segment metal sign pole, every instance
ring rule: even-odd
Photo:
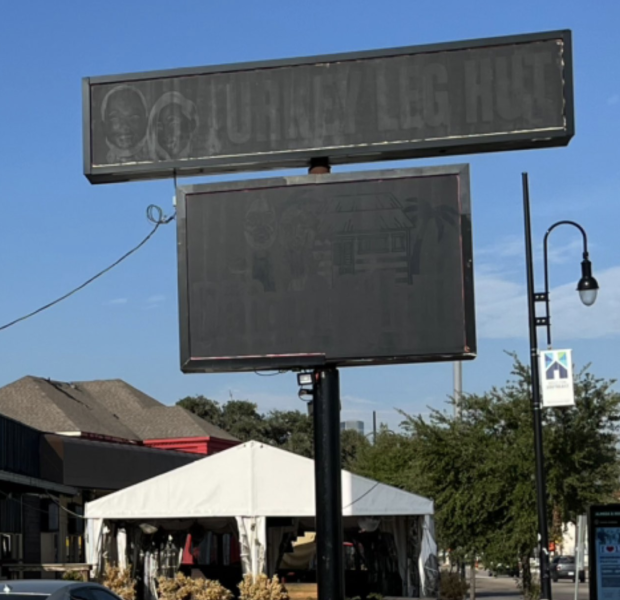
[[[461,404],[462,392],[462,363],[459,361],[453,363],[454,394],[454,414],[455,418],[460,418],[462,410]]]
[[[578,600],[579,594],[579,584],[580,582],[579,573],[581,554],[581,549],[579,544],[579,540],[581,536],[581,519],[579,516],[576,524],[575,563],[575,568],[574,593],[574,600]]]
[[[532,404],[534,432],[534,443],[536,487],[539,533],[539,562],[541,591],[540,596],[541,600],[551,600],[552,596],[549,567],[549,553],[547,514],[547,496],[544,463],[542,417],[542,410],[540,392],[539,367],[537,333],[536,329],[537,325],[535,307],[533,261],[531,233],[529,188],[527,172],[522,174],[525,234],[526,265],[529,325]]]
[[[318,600],[344,600],[344,568],[342,514],[341,449],[340,436],[340,394],[338,370],[334,367],[314,370],[313,401],[315,472],[315,497]],[[309,171],[310,175],[321,175],[331,172],[328,159],[317,158],[312,160]]]
[[[580,573],[582,566],[584,566],[584,545],[586,525],[586,519],[585,515],[580,515],[577,520],[576,531],[575,565],[576,567],[575,579],[574,600],[578,600],[579,593]],[[585,574],[585,567],[584,572]]]
[[[318,600],[344,600],[344,566],[342,520],[341,460],[340,441],[340,405],[339,374],[336,368],[315,369],[313,411],[314,421],[315,471],[316,525],[317,569]]]

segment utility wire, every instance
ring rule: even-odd
[[[84,520],[89,519],[83,515],[73,511],[63,506],[58,499],[49,494],[49,493],[46,489],[46,494],[50,501],[57,505],[59,509],[74,517]]]
[[[88,520],[88,517],[70,510],[62,505],[57,498],[53,497],[48,491],[47,489],[44,489],[45,494],[49,499],[52,502],[60,509],[74,517],[84,520]],[[14,497],[9,493],[0,490],[0,494],[4,497],[4,499],[23,506],[23,502],[22,499]],[[48,514],[48,511],[30,506],[28,509],[43,514]],[[29,492],[22,492],[22,495],[30,495],[41,496],[41,494]]]
[[[78,292],[111,270],[137,251],[148,242],[161,225],[169,224],[175,217],[176,213],[169,217],[164,216],[162,209],[154,204],[147,207],[147,219],[155,224],[153,228],[147,236],[136,246],[130,250],[113,263],[77,287],[62,296],[43,306],[27,314],[1,326],[0,331],[7,329],[44,311],[54,306]]]
[[[288,370],[284,369],[273,372],[262,372],[258,370],[255,370],[254,373],[259,376],[266,377],[271,377],[284,374],[288,372]]]

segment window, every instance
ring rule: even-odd
[[[84,532],[84,520],[83,516],[84,512],[82,506],[75,504],[69,504],[68,507],[69,512],[68,523],[68,533],[71,535],[82,535]]]
[[[119,597],[107,590],[96,587],[85,586],[74,589],[72,589],[70,595],[72,600],[119,600]]]
[[[50,500],[41,502],[41,531],[46,533],[53,532],[57,532],[59,528],[59,508],[57,504]]]
[[[82,536],[70,535],[65,538],[66,562],[70,563],[74,563],[83,562],[83,540]]]
[[[102,589],[95,588],[90,590],[89,591],[94,600],[119,600],[119,597],[110,592]]]
[[[0,560],[4,560],[8,559],[12,557],[12,540],[10,534],[0,534]]]
[[[223,565],[228,566],[231,564],[231,534],[223,534],[222,541],[222,547]]]
[[[355,272],[355,268],[353,250],[353,240],[348,240],[346,241],[335,243],[334,254],[334,264],[338,267],[341,274],[352,274]]]
[[[30,594],[10,593],[6,593],[2,592],[1,594],[2,598],[6,598],[8,600],[46,600],[50,595],[38,594]],[[0,586],[0,590],[2,589]]]
[[[390,251],[389,246],[389,236],[386,234],[382,235],[366,236],[358,238],[358,252],[361,254],[370,254],[385,253]]]
[[[394,234],[392,237],[392,246],[391,248],[392,252],[406,251],[406,236],[403,234]]]
[[[218,560],[219,536],[210,532],[211,534],[211,540],[210,551],[209,562],[206,564],[212,564],[217,565],[219,561]]]

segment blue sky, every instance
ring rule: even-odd
[[[545,229],[560,218],[578,220],[588,231],[594,270],[602,289],[595,307],[583,308],[574,289],[579,276],[580,240],[573,228],[559,228],[551,239],[552,316],[555,347],[572,347],[577,368],[591,362],[594,374],[611,379],[620,375],[617,347],[620,336],[620,255],[617,232],[620,221],[620,173],[617,141],[620,137],[620,64],[617,43],[620,4],[615,0],[522,2],[418,0],[267,1],[149,1],[89,3],[72,0],[50,3],[41,0],[4,5],[0,33],[3,92],[0,96],[0,130],[2,134],[2,219],[0,223],[0,320],[3,324],[61,295],[107,265],[143,238],[151,227],[144,215],[147,204],[159,204],[168,214],[172,212],[173,182],[169,181],[91,186],[82,173],[81,78],[89,76],[373,49],[569,28],[573,30],[577,135],[568,147],[382,164],[381,168],[470,162],[471,168],[479,358],[464,365],[464,391],[481,392],[508,379],[511,360],[503,351],[515,351],[528,361],[521,191],[521,172],[530,174],[538,289],[543,281],[540,256]],[[179,370],[175,225],[164,226],[141,252],[94,284],[57,307],[0,333],[0,386],[28,374],[68,381],[120,377],[165,403],[197,392],[225,402],[230,396],[256,401],[261,409],[301,408],[294,376],[260,377],[254,374],[183,375]],[[452,365],[448,364],[361,368],[342,371],[343,418],[359,418],[369,423],[373,409],[393,428],[399,422],[394,406],[415,414],[442,407],[452,391]]]

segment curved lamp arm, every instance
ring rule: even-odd
[[[544,274],[545,296],[547,319],[547,340],[548,346],[551,346],[550,314],[549,291],[548,264],[548,238],[550,233],[556,228],[561,225],[570,225],[576,228],[581,232],[583,240],[582,276],[578,283],[577,289],[579,292],[582,302],[587,306],[592,305],[596,299],[597,292],[599,287],[597,282],[592,275],[592,271],[587,244],[587,235],[583,227],[574,221],[566,220],[555,222],[547,231],[544,237]]]

